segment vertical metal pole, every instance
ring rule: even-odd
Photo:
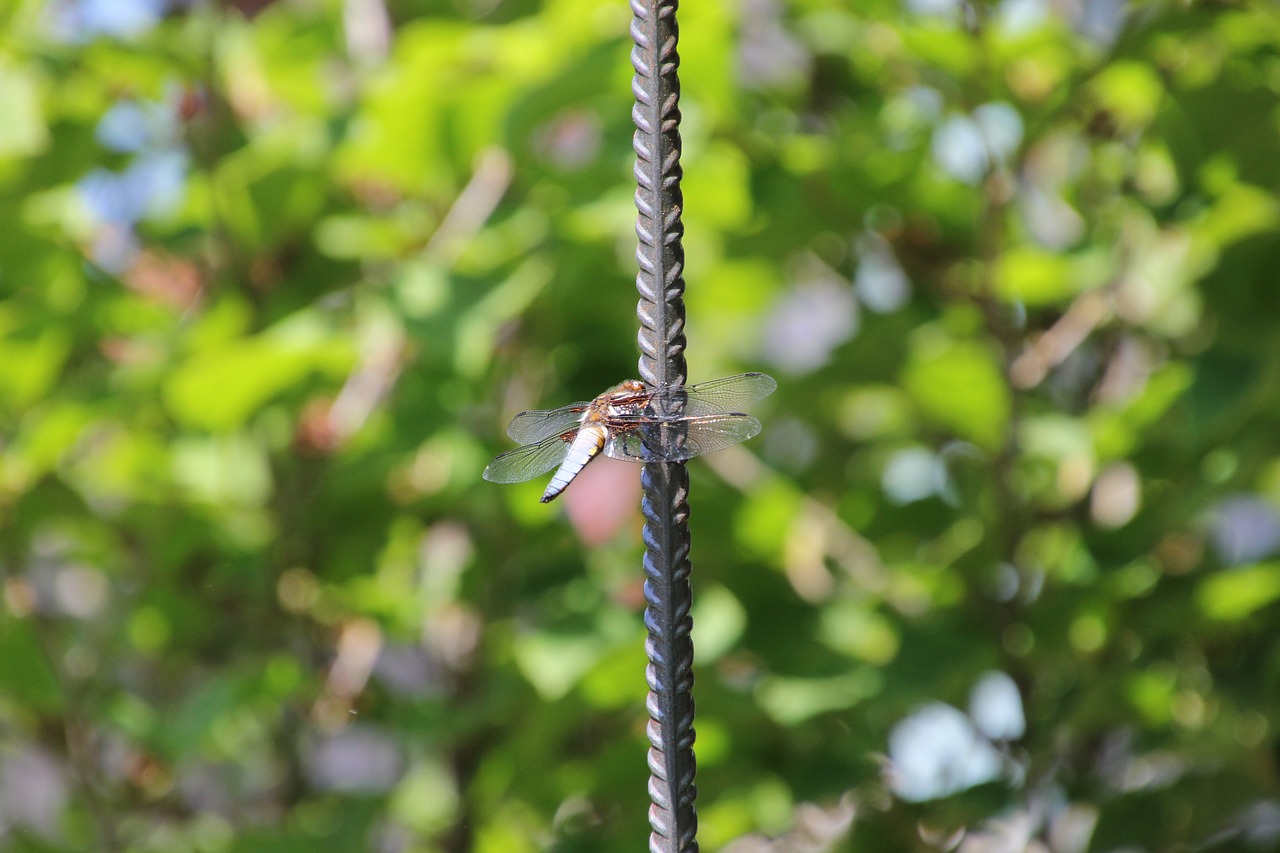
[[[697,853],[697,833],[694,742],[693,662],[688,516],[688,475],[683,463],[647,463],[642,473],[646,582],[647,668],[649,725],[651,853]],[[631,0],[635,105],[633,109],[637,209],[640,377],[653,388],[686,383],[683,291],[682,206],[678,99],[679,95],[676,10],[679,0]]]

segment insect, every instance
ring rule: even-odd
[[[550,502],[564,490],[583,467],[601,452],[612,458],[635,462],[680,461],[723,449],[753,437],[761,431],[760,421],[737,410],[774,392],[777,383],[764,373],[752,372],[692,385],[651,389],[638,380],[628,380],[614,386],[591,401],[574,403],[557,409],[526,411],[515,416],[506,430],[510,437],[525,446],[500,454],[484,469],[483,478],[494,483],[511,483],[529,480],[559,466],[540,501]]]

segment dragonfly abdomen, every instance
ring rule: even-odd
[[[573,440],[566,458],[561,464],[540,500],[544,503],[551,501],[561,493],[591,459],[598,455],[603,447],[607,437],[605,429],[598,424],[588,423],[581,428]]]

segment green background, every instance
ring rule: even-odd
[[[540,506],[544,480],[500,488],[479,478],[515,411],[586,399],[637,371],[628,5],[590,0],[296,0],[184,3],[3,0],[0,20],[0,850],[232,853],[642,850],[647,840],[642,579],[634,466]],[[691,463],[700,838],[703,850],[1271,850],[1280,842],[1280,558],[1280,12],[1269,2],[1003,3],[689,0],[680,8],[690,380],[767,370],[781,387],[756,409],[766,432],[741,448]]]

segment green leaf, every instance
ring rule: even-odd
[[[1029,306],[1052,304],[1060,301],[1078,291],[1080,285],[1073,273],[1073,264],[1069,258],[1060,253],[1046,251],[1033,246],[1023,246],[1009,249],[1001,255],[996,272],[996,291],[1004,299],[1023,303]]]
[[[1139,129],[1147,126],[1154,119],[1164,93],[1164,88],[1154,69],[1146,63],[1130,60],[1114,62],[1095,78],[1090,89],[1099,106],[1110,113],[1116,122],[1126,129]]]
[[[44,652],[33,630],[34,624],[28,620],[15,618],[7,614],[0,622],[0,691],[8,700],[41,713],[56,714],[61,713],[64,701],[63,690],[55,674],[50,668]]]
[[[900,642],[898,633],[888,619],[863,604],[846,598],[824,609],[821,614],[821,636],[824,642],[832,648],[873,665],[882,665],[891,661],[897,654]]]
[[[1233,182],[1195,224],[1193,232],[1196,237],[1206,242],[1205,251],[1214,252],[1226,245],[1253,235],[1273,231],[1280,222],[1280,201],[1273,192],[1246,184]]]
[[[1176,673],[1169,666],[1159,663],[1134,674],[1128,679],[1128,696],[1130,703],[1139,711],[1147,727],[1156,728],[1167,725],[1172,715],[1173,702],[1177,684]]]
[[[1238,620],[1280,599],[1280,562],[1267,562],[1244,567],[1225,569],[1204,580],[1197,589],[1196,598],[1201,611],[1211,619],[1226,621]]]
[[[925,327],[911,339],[909,360],[903,371],[902,382],[915,401],[920,412],[928,419],[987,450],[995,451],[1003,441],[1011,410],[1010,393],[992,350],[986,345],[973,341],[951,339],[937,327]]]
[[[725,587],[717,585],[701,589],[693,607],[693,637],[699,661],[704,664],[716,661],[728,651],[741,637],[746,625],[746,613],[737,598]]]
[[[762,682],[757,691],[757,699],[764,710],[780,724],[785,726],[796,725],[822,713],[849,708],[880,693],[883,680],[878,671],[871,667],[863,666],[839,676],[812,679],[771,677]]]
[[[342,340],[324,339],[316,331],[287,325],[256,337],[236,340],[200,351],[178,366],[165,382],[164,397],[170,412],[182,425],[207,430],[230,430],[240,427],[269,401],[286,390],[299,387],[314,373],[336,374],[344,371],[353,357],[350,349]]]
[[[782,481],[778,480],[750,492],[738,515],[735,525],[737,539],[756,553],[781,562],[789,531],[800,508],[803,496]]]
[[[40,153],[49,145],[50,135],[44,118],[39,89],[39,79],[35,73],[35,66],[25,68],[16,62],[5,60],[0,62],[0,115],[4,116],[4,121],[0,123],[0,159],[11,157],[27,157]]]
[[[20,410],[31,405],[48,394],[62,370],[71,350],[71,339],[67,330],[49,324],[33,336],[20,338],[14,329],[16,317],[0,315],[0,347],[0,405]]]

